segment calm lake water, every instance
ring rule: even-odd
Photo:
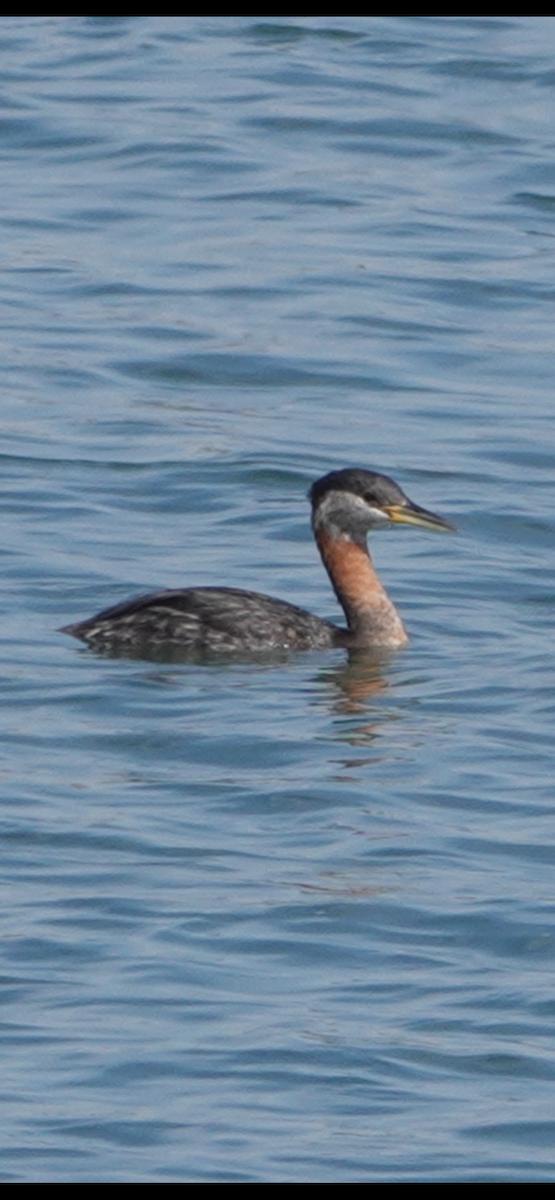
[[[555,286],[555,18],[63,18],[4,17],[1,24],[2,267],[0,285],[2,387],[1,818],[3,1061],[0,1114],[0,1177],[7,1182],[552,1181],[555,1174],[555,788],[553,641]],[[349,464],[387,471],[418,502],[458,524],[458,537],[442,538],[408,529],[372,539],[377,565],[413,636],[408,650],[381,662],[331,652],[258,663],[174,664],[98,658],[56,629],[139,592],[199,583],[244,586],[289,599],[333,620],[340,615],[310,536],[306,489],[323,472]]]

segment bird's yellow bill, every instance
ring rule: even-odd
[[[444,518],[430,512],[416,505],[396,505],[384,506],[384,511],[393,523],[397,523],[415,526],[439,532],[454,532],[456,527]]]

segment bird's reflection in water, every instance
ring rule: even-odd
[[[388,673],[395,656],[383,651],[364,650],[351,652],[347,659],[325,669],[318,676],[318,691],[320,702],[324,694],[326,705],[330,705],[333,713],[341,719],[336,734],[337,740],[354,745],[367,746],[377,738],[383,730],[384,710],[383,705],[375,706],[374,702],[383,697],[391,685]],[[351,762],[344,760],[342,766],[360,767],[365,760],[358,757]]]

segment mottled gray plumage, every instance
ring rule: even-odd
[[[330,647],[341,643],[342,633],[337,627],[294,605],[260,594],[240,589],[208,587],[166,591],[139,597],[107,609],[90,619],[65,627],[63,631],[83,640],[98,650],[123,653],[127,650],[159,645],[171,648],[187,647],[194,653],[235,653],[243,649],[256,652],[278,649],[304,650]]]

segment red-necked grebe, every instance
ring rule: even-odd
[[[448,521],[412,503],[397,484],[387,476],[360,469],[345,469],[331,472],[313,484],[309,493],[312,509],[312,526],[316,543],[347,622],[347,628],[341,628],[290,603],[258,593],[226,587],[205,587],[163,591],[123,602],[62,630],[105,654],[143,656],[164,654],[211,654],[256,653],[280,650],[314,650],[335,647],[353,649],[400,648],[408,641],[404,625],[376,575],[367,547],[367,533],[398,523],[436,531],[454,530]]]

